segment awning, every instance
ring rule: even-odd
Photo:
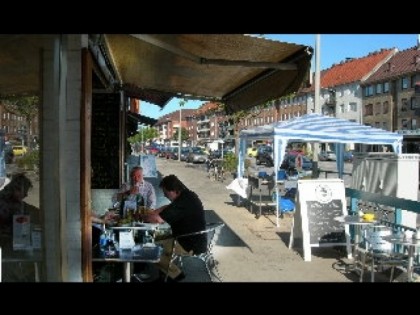
[[[135,113],[131,112],[127,112],[127,115],[128,119],[136,123],[144,124],[150,126],[152,126],[156,124],[158,120],[153,118],[142,115]]]
[[[304,80],[308,78],[312,49],[307,46],[279,42],[251,36],[235,34],[170,34],[144,35],[140,34],[130,35],[109,34],[101,36],[110,61],[114,68],[117,79],[123,86],[137,92],[140,99],[162,106],[173,96],[224,102],[227,106],[227,111],[232,112],[253,107],[298,90]]]

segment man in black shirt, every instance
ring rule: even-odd
[[[148,222],[161,223],[165,221],[171,226],[173,237],[205,230],[206,226],[204,210],[202,203],[197,194],[190,190],[174,175],[170,175],[163,178],[159,186],[163,191],[164,195],[172,202],[152,212],[143,219]],[[174,250],[178,253],[187,254],[199,254],[206,251],[207,243],[207,237],[205,233],[191,236],[178,238],[178,247]],[[162,271],[166,272],[171,258],[173,239],[162,242],[164,252],[161,258],[159,265]],[[176,266],[172,266],[168,273],[169,277],[174,279],[182,273]]]

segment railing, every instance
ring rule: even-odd
[[[357,213],[360,201],[367,202],[373,204],[373,207],[383,206],[393,208],[394,215],[393,222],[392,222],[387,218],[379,220],[379,223],[392,228],[393,232],[403,232],[407,230],[416,231],[416,229],[401,224],[402,218],[402,210],[410,211],[419,214],[420,212],[420,202],[401,198],[387,196],[348,188],[346,187],[345,192],[346,197],[350,197],[350,213]],[[415,259],[418,265],[420,262],[420,256],[418,251]],[[404,249],[400,246],[396,248],[398,252]]]
[[[401,198],[386,196],[379,194],[372,193],[349,188],[346,188],[345,193],[346,197],[350,197],[350,212],[357,212],[358,208],[358,204],[360,200],[367,202],[371,202],[380,205],[391,207],[395,208],[394,217],[394,223],[401,224],[401,211],[402,209],[413,212],[419,214],[420,212],[420,202]]]

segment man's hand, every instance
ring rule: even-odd
[[[143,221],[146,222],[153,223],[157,223],[161,224],[165,222],[164,221],[156,211],[153,211],[148,214],[143,216]]]

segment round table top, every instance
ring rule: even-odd
[[[382,239],[391,243],[408,246],[420,247],[420,239],[410,238],[406,238],[403,234],[402,236],[394,234],[392,235],[381,237],[384,238]]]
[[[358,225],[371,225],[377,223],[377,221],[376,220],[368,221],[365,220],[361,217],[357,215],[349,215],[345,216],[342,216],[336,217],[333,219],[343,224]]]

